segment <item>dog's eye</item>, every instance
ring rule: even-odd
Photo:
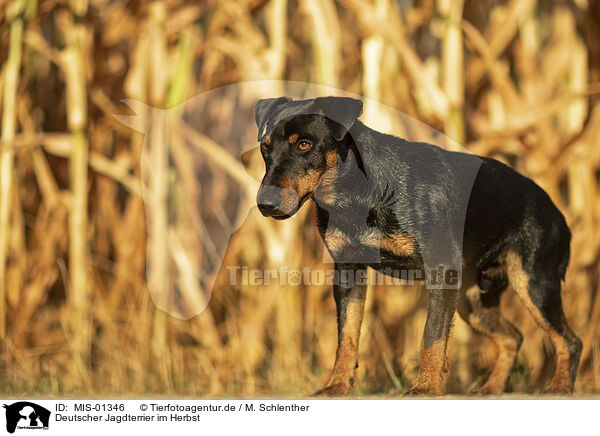
[[[310,141],[304,140],[300,140],[298,143],[298,149],[301,151],[306,151],[312,147],[312,143]]]
[[[261,146],[260,146],[263,153],[268,153],[268,147],[266,143],[262,143]]]

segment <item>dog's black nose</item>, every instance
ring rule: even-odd
[[[279,214],[279,208],[282,199],[281,194],[281,189],[274,186],[262,185],[259,191],[257,198],[257,204],[260,211],[264,216],[271,216]]]

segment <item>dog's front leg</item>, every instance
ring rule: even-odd
[[[316,395],[338,396],[347,394],[353,385],[355,372],[357,365],[360,330],[364,309],[367,284],[366,266],[351,264],[335,264],[335,280],[333,288],[337,311],[338,337],[338,343],[335,362],[331,375],[325,385]]]
[[[428,290],[428,306],[426,322],[420,353],[420,364],[416,383],[405,395],[442,395],[444,391],[448,366],[446,352],[448,340],[453,318],[456,308],[457,290]]]

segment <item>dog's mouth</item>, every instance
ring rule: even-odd
[[[295,215],[303,205],[309,198],[311,198],[312,193],[306,193],[300,200],[297,205],[291,212],[287,213],[279,211],[279,214],[274,215],[270,215],[275,219],[280,220],[284,220],[291,217]]]
[[[269,215],[270,217],[275,219],[278,220],[284,220],[294,215],[296,211],[290,214],[282,212],[281,213],[280,211],[273,214]]]
[[[307,193],[300,199],[300,200],[296,209],[296,211],[300,209],[302,206],[308,199],[312,197],[313,193],[311,192]]]

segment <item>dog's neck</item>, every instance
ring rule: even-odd
[[[340,153],[335,182],[336,192],[348,197],[346,202],[353,201],[367,208],[372,207],[385,192],[385,174],[381,174],[381,168],[371,166],[372,162],[380,161],[380,156],[375,156],[382,151],[375,148],[370,136],[375,132],[358,120],[354,125],[340,145]],[[374,204],[365,204],[366,199],[370,200]]]
[[[368,138],[370,129],[361,123],[354,126],[339,145],[338,164],[327,171],[322,178],[318,188],[314,192],[313,198],[317,204],[318,226],[324,229],[328,226],[343,228],[347,225],[357,227],[366,226],[369,213],[381,200],[386,195],[385,184],[381,184],[381,175],[377,173],[378,169],[369,167],[368,162],[377,161],[370,156],[379,152],[370,148],[370,142]]]

